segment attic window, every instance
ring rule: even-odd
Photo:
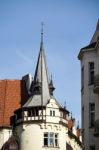
[[[55,116],[55,111],[50,110],[50,116]]]

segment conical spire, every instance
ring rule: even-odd
[[[46,59],[44,51],[43,42],[43,25],[42,23],[41,35],[41,39],[40,50],[39,54],[36,68],[35,72],[34,79],[32,87],[32,96],[33,94],[35,98],[35,95],[38,95],[39,98],[38,99],[39,102],[37,102],[41,105],[45,105],[50,98],[49,84],[48,77],[48,73],[47,68]]]
[[[38,58],[35,72],[34,77],[34,79],[31,86],[31,95],[28,101],[26,102],[28,103],[25,103],[24,107],[37,106],[45,106],[50,99],[53,94],[53,90],[55,89],[53,86],[52,80],[51,83],[49,83],[48,74],[46,59],[44,51],[43,40],[43,23],[42,25],[41,34],[41,38],[40,49]]]
[[[97,41],[99,37],[99,18],[97,23],[95,32],[92,38],[90,43],[92,43],[97,42]]]
[[[45,66],[45,70],[47,70],[47,69],[46,65],[47,67],[46,63],[44,51],[43,42],[43,23],[40,25],[42,25],[41,32],[41,39],[40,50],[39,54],[36,68],[34,78],[34,82],[37,82],[37,79],[41,84],[41,79],[42,73],[43,69],[42,71],[43,67],[43,64]],[[48,75],[47,74],[47,76],[48,76]]]
[[[41,32],[41,41],[40,50],[37,63],[35,74],[34,79],[34,84],[38,79],[39,84],[40,82],[42,86],[42,91],[44,98],[46,94],[49,98],[49,87],[48,78],[48,74],[46,60],[44,52],[43,43],[43,36]]]
[[[51,96],[52,94],[53,96],[53,90],[54,92],[55,88],[53,85],[52,75],[51,74],[51,78],[49,86]]]

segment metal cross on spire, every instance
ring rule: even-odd
[[[41,43],[43,43],[43,30],[44,24],[45,23],[41,22]]]

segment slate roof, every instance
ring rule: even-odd
[[[96,47],[97,43],[98,42],[93,42],[95,43],[90,43],[90,44],[82,48],[81,49],[78,55],[78,59],[81,59],[81,57],[83,53],[83,52],[87,51],[91,51],[92,50]]]
[[[81,50],[93,48],[95,48],[96,44],[96,42],[92,43],[88,45],[87,46],[82,48]]]
[[[48,101],[51,97],[49,88],[49,84],[48,73],[46,60],[43,46],[43,36],[41,32],[41,41],[39,54],[36,68],[35,72],[34,79],[31,89],[32,89],[32,95],[28,100],[26,104],[25,103],[24,107],[28,106],[26,107],[33,106],[39,106],[43,105],[43,106],[47,104]]]
[[[90,42],[91,43],[92,43],[96,42],[99,38],[99,18],[96,26],[96,29],[92,38]]]
[[[96,29],[92,38],[89,45],[86,46],[82,48],[81,49],[78,55],[78,59],[80,60],[81,59],[83,55],[82,56],[83,52],[87,51],[86,50],[90,51],[93,50],[93,47],[94,49],[97,44],[98,41],[99,43],[99,18],[97,24]]]
[[[25,83],[24,81],[20,80],[0,80],[0,127],[10,127],[10,118],[13,114],[14,116],[14,111],[19,108],[25,103],[28,97],[26,88]]]

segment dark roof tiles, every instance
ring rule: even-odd
[[[81,50],[93,48],[95,48],[96,44],[96,42],[92,43],[88,45],[87,46],[82,48]]]

